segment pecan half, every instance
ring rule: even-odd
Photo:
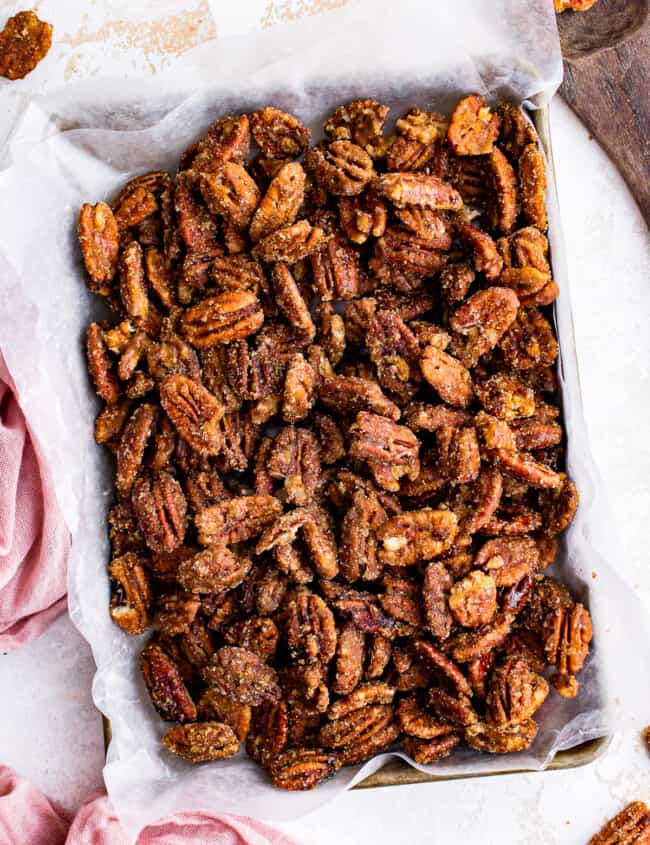
[[[150,611],[153,598],[148,577],[145,569],[137,555],[131,551],[113,559],[109,567],[109,573],[114,585],[112,592],[110,604],[110,615],[112,620],[127,633],[133,635],[142,633],[150,626]]]
[[[310,149],[305,158],[305,166],[308,172],[312,174],[318,184],[328,192],[337,196],[353,196],[361,193],[374,175],[373,161],[369,155],[359,146],[347,140],[337,140],[328,145],[322,144]]]
[[[203,676],[207,683],[223,694],[242,704],[258,705],[267,700],[274,701],[280,699],[280,689],[275,670],[268,666],[254,653],[244,648],[231,646],[224,646],[217,651],[203,671]]]
[[[490,622],[496,614],[497,606],[497,594],[495,578],[478,570],[474,570],[451,588],[448,602],[449,608],[456,622],[463,627],[475,628]]]
[[[290,655],[294,659],[317,660],[324,664],[329,662],[336,652],[337,634],[333,614],[321,597],[308,592],[295,592],[286,604],[287,620],[286,637]]]
[[[270,765],[269,770],[273,782],[276,787],[292,791],[312,789],[320,783],[332,776],[339,767],[340,763],[336,755],[317,749],[292,749],[276,756]]]
[[[181,486],[177,480],[167,472],[159,471],[151,477],[141,477],[134,484],[132,491],[132,505],[147,546],[154,552],[171,552],[183,543],[187,524],[186,515],[187,505]]]
[[[459,211],[463,204],[461,196],[452,186],[435,176],[421,173],[410,173],[397,172],[378,175],[373,183],[373,189],[379,197],[384,197],[398,208],[404,208],[410,206],[415,206],[441,210]]]
[[[212,394],[198,382],[181,375],[172,375],[165,378],[160,385],[160,401],[165,411],[174,425],[180,437],[201,455],[216,455],[221,448],[222,442],[221,430],[219,424],[225,409]]]
[[[84,262],[89,279],[89,287],[94,292],[108,297],[112,290],[112,282],[117,270],[119,243],[118,227],[111,209],[106,203],[99,203],[93,206],[87,203],[81,207],[78,224],[78,233]]]
[[[224,723],[232,729],[237,739],[241,742],[246,739],[250,729],[252,712],[250,706],[237,703],[213,689],[208,688],[197,702],[197,716],[200,721],[215,721]]]
[[[518,160],[519,182],[523,213],[529,223],[542,231],[547,230],[547,216],[545,198],[547,181],[543,155],[535,144],[528,144],[524,149]]]
[[[261,195],[256,183],[241,165],[231,161],[225,163],[221,170],[211,173],[202,173],[200,181],[200,188],[206,204],[212,213],[221,216],[236,229],[240,230],[248,227],[252,216],[260,200]]]
[[[377,538],[380,544],[379,558],[382,563],[393,566],[405,566],[440,556],[451,547],[457,532],[457,518],[453,512],[446,510],[438,510],[431,508],[425,508],[418,510],[405,512],[391,518],[377,530]]]
[[[349,429],[351,436],[349,455],[354,458],[366,461],[377,483],[388,491],[399,491],[399,479],[403,476],[413,479],[419,474],[419,441],[409,429],[377,414],[361,411],[357,414],[355,422]]]
[[[613,818],[608,821],[599,832],[590,839],[588,845],[644,845],[650,838],[650,812],[646,804],[640,801],[634,801],[629,804]],[[575,2],[564,6],[574,8]]]
[[[360,99],[338,107],[335,111],[326,121],[324,125],[324,132],[331,140],[349,140],[361,147],[372,156],[382,155],[382,132],[390,108],[372,99]]]
[[[461,99],[455,108],[450,121],[447,135],[449,142],[457,155],[482,155],[490,152],[498,136],[501,123],[499,115],[491,112],[482,97],[476,94],[472,94]]]
[[[153,705],[161,717],[167,721],[174,721],[182,723],[196,721],[196,707],[180,675],[177,667],[168,655],[156,643],[149,643],[142,652],[140,658],[140,668]]]
[[[257,242],[275,231],[293,223],[304,200],[305,184],[305,174],[301,165],[296,162],[288,162],[281,167],[270,183],[265,194],[254,213],[250,224],[249,233],[252,240]]]
[[[358,686],[363,676],[365,652],[365,635],[349,622],[343,625],[338,635],[334,667],[334,674],[331,687],[333,692],[346,696],[353,692]]]
[[[204,550],[183,560],[178,568],[177,577],[178,581],[188,592],[198,594],[206,593],[210,594],[235,587],[242,583],[250,571],[251,567],[251,561],[248,557],[235,555],[223,545],[216,543]]]
[[[471,749],[492,753],[513,753],[527,749],[531,746],[537,734],[538,726],[532,718],[515,725],[502,728],[490,726],[483,722],[478,722],[467,727],[464,732],[464,740]]]
[[[199,535],[199,541],[206,546],[217,543],[226,544],[239,543],[254,538],[273,523],[282,513],[282,503],[274,497],[267,494],[235,497],[208,507],[198,513],[196,517],[196,525]]]
[[[434,345],[430,344],[424,349],[420,361],[420,365],[424,378],[435,388],[442,399],[449,404],[465,409],[471,402],[473,393],[470,373],[459,361]]]
[[[247,291],[228,291],[213,297],[203,300],[185,311],[181,320],[181,327],[184,335],[195,348],[211,347],[241,339],[257,332],[264,322],[264,315],[259,302],[255,295]]]
[[[255,141],[265,155],[270,157],[287,158],[299,156],[308,145],[310,138],[310,132],[297,118],[290,114],[271,107],[265,107],[250,114],[250,128]]]
[[[504,664],[494,670],[490,679],[486,700],[488,724],[500,728],[512,726],[527,721],[542,706],[549,692],[549,686],[545,679],[531,670],[526,659],[513,656],[507,658]]]
[[[239,749],[240,743],[233,730],[226,724],[214,721],[209,721],[176,726],[167,731],[162,738],[163,743],[169,751],[191,762],[197,763],[218,760],[233,756]]]
[[[116,487],[121,494],[129,494],[141,466],[146,445],[153,432],[158,410],[154,405],[144,404],[136,408],[124,427],[117,450],[117,460]]]

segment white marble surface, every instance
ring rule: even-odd
[[[618,565],[650,610],[650,570],[647,559],[647,526],[650,521],[650,449],[646,423],[650,409],[650,278],[650,242],[647,229],[619,175],[597,145],[563,104],[556,100],[552,110],[553,136],[563,222],[567,244],[577,344],[586,414],[594,453],[624,540]],[[650,799],[650,758],[639,741],[639,725],[617,735],[606,755],[593,765],[577,770],[351,792],[332,805],[282,828],[306,845],[330,843],[448,843],[527,845],[583,845],[606,817],[634,798]],[[68,620],[62,618],[39,640],[16,654],[0,656],[0,763],[12,765],[70,811],[89,793],[100,785],[103,756],[101,721],[91,702],[93,664],[89,649]],[[62,671],[65,654],[75,653],[75,671]]]

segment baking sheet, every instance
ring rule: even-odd
[[[134,832],[152,820],[179,810],[207,809],[278,819],[293,818],[311,810],[379,768],[388,755],[344,771],[312,793],[286,794],[273,789],[258,766],[244,756],[195,767],[166,753],[159,740],[165,728],[151,708],[138,671],[137,655],[147,637],[127,638],[109,621],[105,514],[112,497],[112,469],[91,436],[98,407],[86,374],[81,341],[86,324],[98,313],[98,302],[84,288],[74,224],[81,204],[108,198],[131,176],[149,169],[172,168],[181,151],[222,112],[246,110],[273,102],[317,127],[333,105],[356,96],[375,96],[393,106],[394,117],[412,104],[448,110],[459,95],[470,90],[543,104],[559,84],[561,65],[552,6],[544,0],[455,1],[452,12],[440,4],[361,2],[264,33],[250,33],[220,42],[212,55],[205,55],[193,88],[211,78],[220,82],[191,95],[161,80],[127,86],[107,79],[65,89],[59,95],[31,100],[8,150],[9,167],[0,174],[0,346],[15,380],[25,412],[50,463],[58,495],[73,536],[70,564],[70,611],[74,622],[91,644],[98,668],[92,692],[97,706],[110,719],[113,735],[104,774],[109,794],[122,821]],[[637,717],[645,697],[646,636],[636,596],[615,575],[616,543],[585,435],[556,199],[549,196],[554,273],[562,290],[555,309],[561,352],[559,363],[567,429],[569,471],[581,490],[582,502],[576,520],[564,539],[560,567],[562,576],[593,611],[596,634],[593,651],[581,675],[581,696],[571,701],[552,695],[542,709],[540,734],[530,751],[498,758],[464,749],[435,765],[435,774],[459,775],[544,768],[555,752],[605,734],[612,728],[612,700],[626,719]]]

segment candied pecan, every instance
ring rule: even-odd
[[[297,118],[290,114],[271,107],[266,107],[253,112],[250,116],[250,129],[255,141],[265,156],[280,158],[289,158],[299,156],[309,144],[310,132]]]
[[[312,174],[318,185],[330,193],[339,196],[354,196],[360,194],[374,176],[373,160],[360,146],[347,140],[336,140],[329,144],[322,143],[310,149],[305,156],[305,168]]]
[[[145,448],[154,428],[158,410],[154,405],[144,404],[138,407],[129,418],[123,430],[117,450],[117,460],[116,487],[121,494],[129,494],[141,466]]]
[[[329,705],[329,692],[326,681],[327,666],[316,660],[311,661],[299,661],[290,663],[279,671],[280,682],[285,698],[293,706],[295,702],[300,702],[319,713],[325,712]]]
[[[532,718],[515,725],[501,728],[490,726],[483,722],[478,722],[467,727],[464,732],[464,740],[471,749],[492,753],[512,753],[524,750],[531,746],[537,734],[538,726]]]
[[[365,243],[371,235],[376,238],[383,235],[386,227],[387,215],[387,210],[383,201],[371,190],[366,190],[363,194],[353,197],[341,197],[338,201],[338,208],[341,227],[349,239],[354,243],[359,245]]]
[[[184,376],[176,374],[165,377],[160,385],[160,402],[176,429],[180,437],[201,455],[217,454],[222,446],[222,439],[219,423],[224,413],[224,408],[212,394],[198,382]]]
[[[322,463],[328,465],[336,463],[345,456],[345,444],[343,434],[334,419],[329,415],[318,412],[313,415],[314,429],[318,438],[320,446],[320,456]]]
[[[403,750],[416,762],[422,764],[429,764],[449,756],[454,749],[460,742],[462,738],[461,734],[451,732],[441,736],[437,737],[431,740],[423,740],[410,737],[406,737],[403,742]]]
[[[386,704],[369,704],[344,713],[337,718],[333,718],[320,729],[319,740],[322,745],[329,748],[341,749],[362,744],[374,734],[389,724],[393,716],[393,708]]]
[[[52,25],[39,19],[33,11],[21,11],[8,19],[0,35],[0,75],[10,80],[22,79],[33,70],[47,54],[51,46],[52,40]]]
[[[119,387],[112,363],[107,350],[100,325],[96,323],[91,323],[86,330],[86,351],[89,371],[93,379],[98,395],[109,405],[115,404],[119,398]]]
[[[177,480],[166,471],[158,471],[152,476],[139,477],[132,487],[132,505],[147,546],[154,552],[171,552],[182,544],[187,526],[186,512],[187,504],[181,486]]]
[[[77,229],[84,262],[89,279],[89,288],[95,293],[107,296],[112,292],[112,282],[117,270],[119,243],[118,228],[112,211],[106,203],[101,202],[93,206],[87,203],[81,207]]]
[[[259,540],[256,549],[256,554],[260,554],[274,548],[284,548],[295,542],[299,531],[310,562],[319,577],[326,579],[334,578],[338,573],[338,560],[330,517],[324,509],[314,504],[304,507],[299,507],[279,517],[270,528],[266,530]]]
[[[424,378],[433,386],[444,401],[452,405],[465,409],[471,403],[473,392],[471,379],[469,371],[455,358],[430,343],[421,354],[420,365]]]
[[[462,223],[458,228],[458,233],[464,245],[471,251],[475,270],[484,274],[487,281],[495,281],[499,276],[503,268],[503,260],[498,251],[496,243],[486,232],[468,223]]]
[[[349,244],[342,232],[335,227],[328,230],[332,236],[309,256],[312,270],[312,285],[316,294],[324,301],[337,300],[348,300],[358,295],[360,283],[359,278],[359,264],[357,252]]]
[[[232,624],[224,633],[224,642],[229,645],[238,645],[256,654],[267,663],[273,657],[276,651],[279,639],[279,632],[273,620],[267,617],[253,616]]]
[[[548,662],[557,667],[557,675],[552,682],[559,693],[567,697],[574,697],[577,692],[577,684],[573,678],[581,668],[588,654],[592,635],[592,625],[590,615],[582,604],[577,604],[569,610],[560,608],[550,612],[544,620],[542,634],[544,641],[544,649]]]
[[[222,169],[212,173],[202,173],[200,179],[200,189],[207,206],[212,213],[222,217],[235,228],[240,230],[247,228],[261,197],[259,189],[253,179],[241,165],[231,161],[225,163]]]
[[[543,464],[535,460],[532,456],[507,449],[495,449],[491,454],[501,470],[535,488],[555,490],[561,486],[563,480],[562,476]]]
[[[442,554],[451,547],[457,532],[457,520],[455,514],[448,510],[438,510],[431,508],[422,509],[406,512],[396,515],[383,524],[377,531],[377,538],[380,544],[378,555],[381,562],[388,565],[397,566],[411,565],[420,561],[429,560]]]
[[[169,637],[186,632],[194,621],[200,609],[201,604],[199,599],[190,593],[175,592],[158,596],[156,603],[156,610],[154,618],[154,624],[160,632]]]
[[[140,373],[137,369],[149,345],[149,339],[144,331],[139,330],[129,339],[122,352],[118,364],[117,372],[119,378],[124,381],[132,380]]]
[[[290,749],[274,757],[268,768],[275,787],[292,791],[312,789],[320,783],[332,776],[340,765],[337,755],[317,749],[309,748]]]
[[[412,430],[417,431],[421,430],[434,432],[444,426],[452,428],[458,428],[471,424],[472,416],[467,412],[449,407],[443,404],[433,405],[421,402],[411,402],[405,410],[405,422]]]
[[[309,413],[316,399],[316,380],[314,370],[301,353],[295,353],[288,362],[286,371],[282,409],[282,416],[288,423],[295,423],[305,418]]]
[[[120,296],[126,312],[128,316],[139,322],[144,323],[148,315],[150,305],[147,293],[144,274],[143,253],[140,244],[135,241],[130,241],[122,251],[119,264]]]
[[[386,489],[394,492],[399,489],[399,479],[405,475],[412,480],[419,474],[419,440],[407,427],[398,425],[385,417],[372,413],[360,411],[350,429],[351,439],[349,450],[350,457],[366,461],[377,483]]]
[[[231,589],[241,584],[251,570],[251,560],[245,556],[234,555],[226,546],[216,543],[181,562],[178,569],[177,578],[179,583],[187,590],[192,593],[214,593],[226,589]]]
[[[504,614],[498,614],[490,624],[471,632],[462,632],[453,636],[447,640],[445,646],[453,658],[458,662],[464,663],[481,656],[491,650],[500,646],[506,639],[511,631],[512,623],[512,618]]]
[[[448,263],[442,270],[439,277],[440,284],[444,298],[450,304],[458,303],[464,299],[475,279],[475,273],[467,262],[459,262],[457,263]]]
[[[379,600],[384,611],[395,620],[406,622],[417,627],[422,626],[422,614],[419,601],[420,593],[418,586],[415,582],[407,578],[385,575],[381,581],[384,591]]]
[[[141,653],[140,660],[140,668],[154,708],[165,721],[192,722],[196,721],[196,707],[180,675],[177,667],[168,655],[157,644],[150,642]]]
[[[199,348],[210,347],[241,339],[257,332],[264,322],[264,315],[259,302],[255,295],[247,291],[227,291],[204,300],[187,309],[181,319],[181,327],[184,334],[193,346]]]
[[[285,701],[267,701],[255,708],[250,732],[246,742],[246,751],[251,758],[265,765],[286,749],[289,736],[289,727],[288,708]]]
[[[447,604],[448,596],[453,581],[444,563],[438,562],[433,562],[428,564],[425,570],[422,588],[422,595],[426,624],[428,628],[435,637],[444,640],[449,635],[453,621]]]
[[[475,698],[485,699],[487,692],[487,679],[495,665],[496,657],[495,652],[489,652],[469,661],[466,666],[467,677],[470,683]]]
[[[535,143],[526,145],[518,160],[518,172],[523,214],[528,222],[542,231],[547,229],[547,217],[545,196],[547,183],[544,157]]]
[[[106,405],[104,409],[99,413],[95,421],[95,441],[99,444],[111,444],[120,434],[133,404],[127,399],[112,405]]]
[[[454,695],[441,688],[433,687],[427,692],[427,704],[435,712],[438,717],[455,725],[466,727],[478,722],[478,716],[474,709],[468,696],[464,694]]]
[[[456,622],[463,627],[475,628],[490,622],[496,613],[497,607],[497,595],[495,578],[478,570],[473,570],[464,578],[454,584],[450,591],[448,602],[449,608]]]
[[[490,540],[483,545],[476,555],[474,562],[475,566],[486,570],[494,576],[497,587],[506,587],[515,585],[524,577],[537,569],[539,564],[539,551],[534,540],[528,537],[501,537]]]
[[[513,290],[495,286],[475,293],[457,310],[450,320],[451,329],[467,337],[456,353],[466,366],[473,366],[481,356],[495,347],[516,318],[520,302]]]
[[[439,463],[447,481],[454,484],[465,484],[477,479],[480,469],[480,462],[479,447],[475,429],[470,427],[449,430],[442,428],[438,429],[437,435],[439,455]]]
[[[447,134],[448,139],[455,153],[460,156],[471,155],[480,155],[492,152],[494,142],[498,139],[501,120],[498,114],[492,112],[480,95],[472,94],[461,99],[456,106],[450,121]]]
[[[376,532],[387,519],[386,513],[375,495],[358,489],[353,495],[352,503],[346,513],[341,524],[340,556],[341,574],[345,579],[352,582],[361,578],[365,580],[373,580],[380,576],[382,567],[377,558],[377,541]]]
[[[334,666],[333,679],[331,687],[333,693],[348,696],[359,684],[363,675],[365,652],[365,638],[363,632],[359,631],[351,622],[346,622],[339,631]]]
[[[428,671],[434,673],[454,688],[459,695],[472,696],[472,688],[458,666],[441,651],[432,644],[424,640],[414,640],[413,645],[413,651],[419,658]]]
[[[185,632],[179,635],[176,641],[179,648],[180,652],[191,665],[198,668],[202,668],[207,663],[214,652],[214,645],[210,633],[202,622],[196,617]]]
[[[288,502],[299,505],[305,504],[310,501],[320,482],[320,464],[318,444],[313,434],[305,429],[298,429],[292,426],[286,426],[276,436],[270,448],[267,460],[267,470],[270,478],[283,480],[285,496]]]
[[[410,173],[396,172],[382,174],[376,177],[372,186],[377,195],[387,199],[398,208],[404,208],[410,206],[416,206],[442,210],[458,211],[464,205],[461,196],[452,186],[433,175],[421,173]]]
[[[192,171],[186,171],[178,174],[175,187],[174,202],[178,225],[178,231],[181,238],[188,250],[205,253],[216,246],[217,224],[204,203],[199,188],[199,174]]]
[[[149,614],[152,602],[152,594],[147,574],[138,556],[131,550],[113,559],[109,567],[109,574],[113,582],[113,586],[110,604],[110,615],[112,620],[128,634],[141,634],[147,629],[150,623]]]
[[[252,251],[254,257],[264,262],[285,262],[289,264],[294,264],[319,249],[329,236],[318,226],[312,226],[308,221],[304,219],[276,230],[259,241]]]
[[[183,171],[191,167],[195,172],[210,172],[221,167],[228,161],[243,163],[248,156],[250,144],[250,133],[249,120],[246,115],[233,116],[226,115],[215,122],[209,129],[205,136],[183,153],[179,165],[179,170]]]
[[[525,417],[531,417],[535,412],[535,397],[534,390],[519,376],[515,374],[497,373],[484,380],[475,383],[475,393],[487,413],[504,420],[509,421]]]
[[[369,679],[381,678],[390,660],[392,648],[391,641],[385,636],[381,634],[376,634],[370,638],[368,648],[368,656],[365,677]]]
[[[285,263],[277,262],[273,269],[273,291],[275,295],[277,304],[291,326],[303,333],[310,339],[314,337],[316,330],[309,309],[291,272]]]
[[[335,111],[326,121],[324,125],[324,132],[333,141],[351,141],[362,148],[373,157],[381,154],[383,146],[382,132],[390,108],[372,99],[360,99],[338,107]]]
[[[387,309],[379,309],[369,321],[366,343],[371,360],[376,366],[378,379],[383,388],[403,399],[408,399],[417,388],[413,383],[420,380],[418,361],[420,354],[419,344],[414,334],[395,311]]]
[[[275,231],[293,223],[304,200],[305,184],[305,174],[301,165],[296,162],[288,162],[281,167],[271,181],[252,218],[249,230],[250,238],[256,242],[271,234]]]
[[[388,750],[398,738],[400,733],[398,725],[391,721],[373,732],[362,741],[355,743],[337,751],[340,762],[344,765],[351,765],[363,762],[384,751]]]
[[[191,762],[197,763],[218,760],[233,756],[239,750],[240,742],[231,727],[226,724],[215,721],[208,721],[176,726],[167,731],[162,738],[163,743],[169,751]]]
[[[506,502],[502,500],[497,510],[492,517],[484,523],[480,530],[482,534],[489,536],[498,536],[502,535],[511,536],[525,535],[540,529],[542,524],[542,518],[538,512],[523,504],[516,502]]]
[[[402,136],[395,137],[386,152],[386,167],[391,172],[420,171],[427,165],[434,153],[433,147],[417,140]]]
[[[408,736],[424,740],[433,740],[454,733],[454,725],[433,716],[420,707],[414,697],[410,696],[401,700],[396,710],[396,715],[402,731]]]
[[[506,234],[510,232],[515,224],[518,213],[517,177],[511,164],[499,148],[495,147],[486,157],[487,171],[491,180],[494,197],[488,210],[490,222],[492,229]]]
[[[337,635],[333,614],[320,596],[307,592],[297,592],[291,595],[286,605],[287,624],[286,637],[290,656],[294,659],[318,660],[323,664],[327,663],[333,658],[336,651]]]
[[[173,307],[175,302],[171,269],[170,265],[163,251],[155,245],[147,247],[144,253],[144,264],[147,282],[149,286],[154,292],[164,307],[169,309]]]
[[[358,629],[367,633],[390,633],[395,627],[395,621],[384,613],[378,605],[376,595],[344,587],[332,581],[321,582],[321,591],[334,609],[343,616],[349,618]]]
[[[514,726],[531,718],[544,702],[549,692],[549,686],[545,679],[530,669],[528,662],[523,657],[511,656],[506,659],[505,663],[494,670],[490,679],[486,701],[487,707],[487,721],[489,725],[500,728]]]
[[[367,410],[393,420],[399,419],[400,411],[398,407],[384,395],[380,387],[376,382],[352,376],[335,376],[324,380],[319,391],[319,399],[327,407],[340,414],[353,415],[362,410]]]
[[[146,187],[149,177],[154,177],[158,174],[147,174],[142,177],[138,177],[129,183],[113,203],[113,210],[118,229],[123,236],[129,228],[138,227],[150,218],[159,208],[154,194]]]
[[[223,694],[242,704],[258,705],[267,700],[279,700],[280,690],[275,670],[268,666],[254,653],[244,648],[231,646],[224,646],[217,651],[203,671],[203,676],[206,682]]]
[[[239,543],[258,536],[282,514],[282,503],[276,498],[269,495],[253,495],[236,497],[213,505],[196,514],[196,524],[201,544],[208,546],[217,543],[226,544]]]
[[[249,733],[251,721],[251,709],[249,705],[240,704],[223,695],[212,688],[207,688],[197,702],[197,716],[200,721],[207,722],[214,721],[224,723],[232,729],[239,742],[244,741]]]
[[[560,483],[557,487],[541,491],[539,499],[543,517],[544,531],[551,535],[559,534],[569,526],[573,520],[579,503],[579,495],[575,485],[568,477],[562,477]]]
[[[371,682],[362,684],[330,706],[327,712],[327,717],[331,720],[341,719],[353,712],[371,705],[384,705],[392,703],[395,693],[395,688],[384,682]]]
[[[321,302],[316,309],[318,324],[320,344],[326,354],[327,360],[332,366],[336,366],[343,356],[346,345],[345,323],[343,317],[337,313],[334,307],[328,302]]]
[[[588,845],[645,845],[650,839],[650,811],[645,803],[640,801],[633,801],[605,824],[601,830],[590,839]],[[578,9],[588,8],[593,4],[592,0],[582,0],[579,6],[575,0],[556,0],[556,11],[563,11],[567,8]]]
[[[537,134],[530,120],[527,119],[521,107],[509,101],[503,101],[496,110],[501,119],[501,125],[499,139],[499,145],[511,159],[516,161],[527,144],[537,142]]]

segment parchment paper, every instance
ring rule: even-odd
[[[317,127],[333,105],[356,96],[375,96],[394,107],[393,117],[412,104],[448,109],[459,95],[470,91],[544,104],[560,82],[561,62],[552,4],[546,0],[455,0],[453,4],[361,0],[344,8],[273,29],[218,41],[201,57],[200,70],[183,91],[177,78],[138,84],[99,80],[30,102],[6,152],[9,165],[0,175],[0,346],[17,385],[23,407],[50,463],[60,502],[73,536],[69,583],[71,617],[91,645],[98,667],[92,692],[98,708],[110,719],[113,736],[104,773],[109,795],[124,824],[134,833],[147,823],[178,810],[206,809],[277,819],[294,818],[314,808],[378,768],[386,754],[361,767],[346,769],[312,793],[288,794],[273,789],[258,766],[243,755],[215,764],[195,766],[170,756],[159,743],[165,727],[150,707],[138,670],[137,655],[147,637],[128,638],[109,621],[105,515],[112,498],[112,469],[91,435],[98,406],[86,373],[81,341],[86,324],[98,314],[98,302],[84,287],[75,229],[80,204],[110,198],[128,177],[151,169],[172,168],[181,151],[220,114],[274,103]],[[573,701],[552,694],[540,712],[540,732],[529,752],[499,757],[464,750],[434,766],[438,775],[543,768],[556,751],[608,733],[615,717],[639,721],[645,701],[648,671],[647,636],[638,599],[615,574],[617,542],[585,436],[566,278],[555,195],[549,195],[554,273],[562,290],[555,309],[561,349],[560,370],[568,440],[568,465],[582,495],[578,516],[565,538],[559,569],[576,594],[591,607],[596,632],[593,651],[580,677],[581,694]]]

